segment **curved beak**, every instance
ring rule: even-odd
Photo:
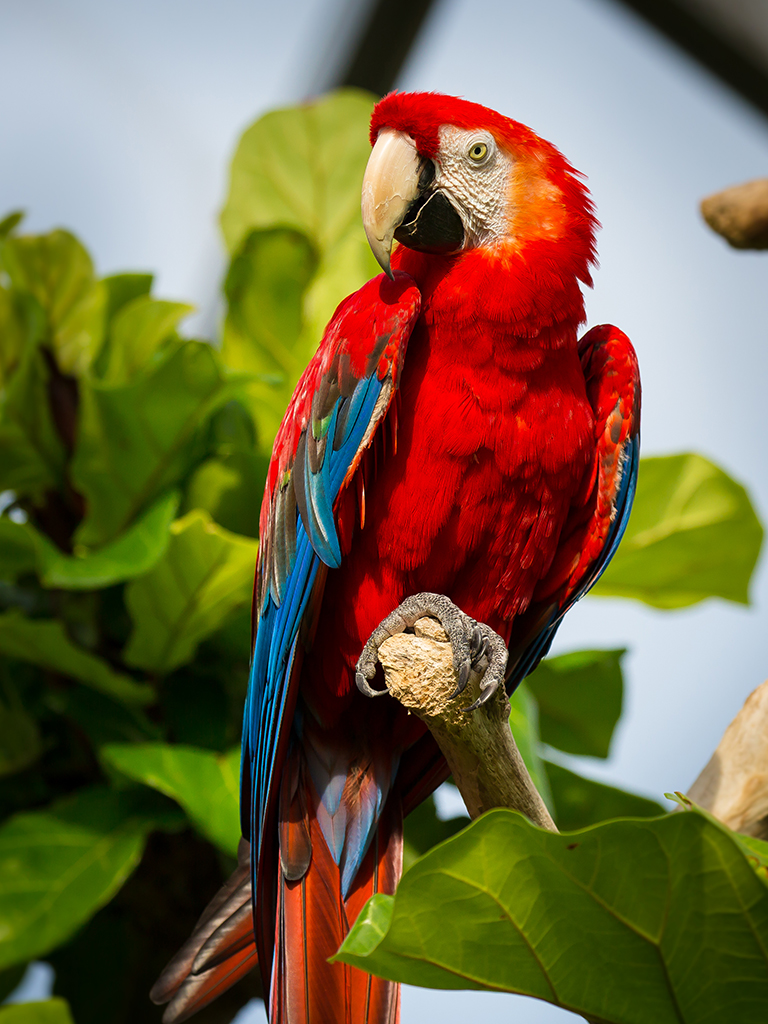
[[[371,249],[377,261],[390,278],[394,277],[390,264],[391,249],[395,232],[402,223],[409,208],[419,194],[419,181],[423,162],[410,136],[392,129],[385,129],[380,132],[369,159],[363,180],[361,209],[364,228]]]

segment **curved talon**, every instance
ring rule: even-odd
[[[368,680],[362,671],[358,670],[356,673],[356,684],[359,691],[367,697],[374,698],[387,695],[389,691],[385,688],[382,690],[374,690],[369,684]]]
[[[472,665],[468,659],[467,661],[463,661],[458,671],[458,683],[454,692],[450,695],[449,699],[452,700],[459,696],[463,692],[466,687],[471,675]]]

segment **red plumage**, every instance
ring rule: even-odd
[[[589,284],[596,224],[587,190],[559,152],[527,128],[483,107],[435,94],[392,94],[375,107],[370,139],[390,130],[412,139],[421,160],[431,160],[440,175],[446,128],[490,133],[507,164],[505,232],[488,242],[446,256],[399,247],[392,256],[395,280],[377,279],[342,304],[297,389],[276,441],[261,517],[262,546],[256,592],[256,663],[269,616],[285,609],[300,556],[291,564],[294,522],[320,540],[335,525],[341,556],[338,567],[320,566],[299,627],[302,652],[283,673],[286,719],[269,749],[276,779],[265,804],[246,784],[247,802],[262,809],[250,839],[261,844],[256,860],[257,944],[273,1022],[325,1024],[396,1021],[397,989],[343,965],[327,963],[369,894],[394,891],[400,870],[402,817],[446,776],[445,764],[426,729],[392,700],[371,702],[355,688],[355,664],[371,632],[409,595],[426,591],[445,594],[467,614],[493,627],[510,646],[512,671],[575,597],[595,580],[610,545],[629,439],[636,437],[639,396],[636,360],[627,339],[613,328],[597,328],[579,344],[576,333],[585,316],[579,281]],[[334,418],[358,381],[382,387],[367,431],[333,501],[333,523],[325,523],[322,466],[330,451]],[[243,746],[254,764],[265,712],[250,710],[255,726]],[[267,681],[253,690],[265,706],[277,699]],[[345,884],[352,852],[361,866]]]

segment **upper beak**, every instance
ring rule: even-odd
[[[361,209],[364,228],[371,249],[377,261],[390,278],[394,278],[390,264],[390,257],[394,234],[403,221],[409,208],[418,195],[422,161],[410,136],[392,129],[384,129],[380,133],[370,155],[363,180]]]

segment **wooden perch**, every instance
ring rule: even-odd
[[[704,808],[733,830],[762,839],[768,839],[768,680],[750,694],[741,710],[728,727],[713,755],[687,793],[692,801]]]
[[[472,819],[493,807],[505,807],[521,811],[535,824],[551,831],[557,831],[551,816],[534,785],[516,745],[509,724],[510,703],[501,687],[491,699],[473,712],[466,711],[478,696],[478,676],[472,676],[464,692],[451,700],[457,684],[452,657],[452,648],[440,624],[432,618],[421,618],[413,628],[413,633],[398,634],[385,641],[378,651],[389,693],[426,723],[444,755]]]
[[[708,225],[717,233],[724,237],[734,248],[759,250],[768,248],[768,179],[759,179],[741,185],[732,187],[704,199],[701,203],[701,212]]]

